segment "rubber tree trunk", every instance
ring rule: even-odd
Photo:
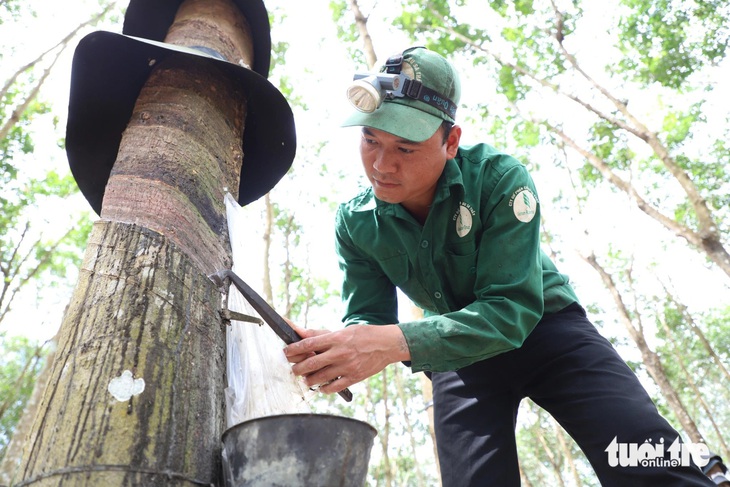
[[[105,221],[96,222],[80,272],[79,282],[66,315],[50,379],[25,453],[29,456],[22,470],[22,479],[33,485],[209,485],[216,482],[219,474],[220,436],[224,419],[223,373],[225,362],[222,334],[217,313],[220,296],[205,276],[170,240],[155,232],[134,225]]]
[[[51,376],[26,445],[23,461],[14,481],[19,485],[77,485],[100,486],[137,485],[217,485],[220,480],[220,438],[225,425],[225,341],[218,312],[221,296],[206,276],[230,265],[230,249],[226,228],[224,194],[227,189],[236,198],[243,153],[241,147],[246,109],[245,94],[227,78],[206,64],[177,61],[157,65],[139,96],[106,189],[100,220],[94,226],[76,289],[63,322]],[[253,66],[250,31],[241,13],[230,0],[185,0],[165,41],[183,45],[202,45]]]

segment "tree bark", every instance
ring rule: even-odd
[[[26,447],[19,485],[132,485],[210,485],[217,482],[220,474],[220,434],[224,427],[224,338],[218,314],[219,292],[212,283],[181,250],[162,235],[133,225],[100,220],[95,224],[81,269],[78,284],[61,327],[58,347],[48,387],[45,392]],[[136,381],[144,380],[144,390],[127,398],[112,395],[109,387],[128,370]]]
[[[92,232],[78,282],[62,325],[49,386],[45,391],[26,446],[17,485],[86,485],[90,486],[153,485],[216,485],[220,482],[221,435],[225,426],[225,339],[219,313],[220,293],[206,275],[231,265],[224,197],[226,191],[237,197],[242,159],[242,137],[246,112],[246,93],[210,63],[171,56],[155,68],[139,95],[106,189],[101,215]],[[165,41],[186,46],[203,45],[220,53],[232,63],[252,65],[252,43],[247,22],[232,0],[186,0],[181,6]]]
[[[105,219],[133,223],[159,232],[169,238],[192,258],[201,269],[208,273],[231,267],[229,242],[225,216],[224,195],[226,191],[237,197],[243,154],[241,145],[246,111],[246,94],[229,78],[205,60],[193,62],[188,59],[169,58],[155,69],[140,93],[129,124],[122,137],[118,156],[106,187],[101,215]],[[231,0],[185,0],[165,40],[170,43],[182,45],[203,45],[220,53],[227,59],[253,64],[251,49],[240,44],[251,46],[250,30],[241,13]],[[234,36],[234,26],[241,26],[242,32]]]
[[[377,61],[377,56],[376,56],[372,40],[367,26],[368,18],[364,15],[359,7],[357,0],[349,0],[349,6],[354,17],[356,26],[363,42],[363,47],[369,69],[373,69]]]

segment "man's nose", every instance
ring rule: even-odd
[[[397,166],[396,162],[393,157],[386,154],[385,151],[380,151],[377,155],[373,163],[373,168],[378,172],[383,174],[388,173],[392,173],[396,171]]]

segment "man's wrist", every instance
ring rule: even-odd
[[[393,363],[398,362],[409,361],[411,357],[409,348],[403,332],[399,326],[395,324],[391,325],[387,325],[388,331],[392,334],[393,352]]]

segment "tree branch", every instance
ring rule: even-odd
[[[59,50],[48,68],[45,69],[43,75],[23,101],[13,112],[11,116],[3,125],[0,129],[0,139],[5,139],[13,125],[19,120],[22,113],[37,95],[41,87],[47,78],[51,69],[58,60],[63,52],[68,46],[71,40],[84,28],[97,22],[107,14],[116,4],[116,2],[110,2],[105,6],[103,10],[85,22],[81,24],[68,34],[55,45],[41,54],[35,59],[20,68],[8,79],[0,92],[0,98],[5,98],[10,89],[17,81],[21,74],[31,69],[42,61],[47,55],[55,50]]]

